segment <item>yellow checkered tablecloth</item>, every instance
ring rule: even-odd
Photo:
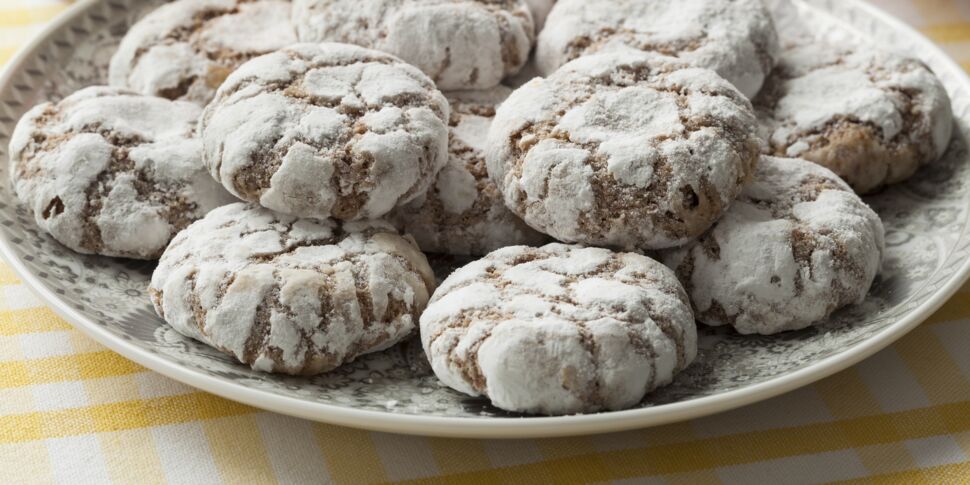
[[[970,483],[970,285],[936,315],[892,347],[846,371],[787,395],[728,413],[659,428],[580,438],[521,441],[455,440],[398,436],[324,425],[264,412],[189,388],[125,360],[80,334],[44,307],[5,265],[0,264],[0,483],[355,483],[416,480],[430,482],[486,482],[775,483],[858,481],[864,483]],[[878,0],[878,4],[923,30],[970,69],[970,0]],[[62,0],[0,0],[0,65],[68,3]]]

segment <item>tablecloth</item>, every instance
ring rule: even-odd
[[[781,397],[723,414],[657,428],[578,438],[514,441],[433,439],[369,432],[310,422],[254,409],[187,387],[136,365],[83,336],[45,307],[5,265],[0,264],[0,483],[351,483],[407,481],[434,483],[518,482],[709,483],[814,483],[834,481],[869,483],[970,483],[970,285],[927,322],[892,346],[853,368]],[[880,0],[876,3],[921,29],[970,69],[970,0]],[[0,65],[68,3],[61,0],[0,0]]]

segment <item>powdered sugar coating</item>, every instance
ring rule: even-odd
[[[142,93],[195,102],[204,105],[211,100],[220,84],[234,69],[247,60],[296,42],[295,30],[289,21],[291,3],[287,0],[176,0],[153,11],[133,26],[126,35],[110,63],[109,78],[112,85],[126,87]]]
[[[541,72],[547,75],[569,61],[584,55],[627,47],[674,56],[693,66],[715,70],[749,98],[757,94],[766,76],[770,73],[778,53],[778,36],[768,11],[760,0],[559,0],[547,19],[537,43],[537,63]]]
[[[327,372],[364,354],[386,349],[409,335],[413,330],[434,286],[434,277],[426,260],[411,240],[400,236],[389,224],[378,221],[340,223],[330,220],[297,219],[250,204],[237,203],[217,209],[175,237],[153,275],[149,291],[157,312],[178,332],[217,348],[259,371],[312,375]]]
[[[394,208],[423,194],[447,161],[449,108],[447,101],[423,72],[388,54],[344,44],[297,44],[249,61],[238,68],[221,87],[214,101],[205,110],[199,126],[204,145],[204,162],[216,179],[239,197],[277,211],[298,216],[350,220],[382,217]]]
[[[696,242],[666,253],[661,260],[675,270],[691,297],[698,320],[711,325],[730,325],[743,334],[770,334],[803,328],[824,320],[841,307],[863,301],[878,271],[884,250],[884,228],[879,218],[841,179],[825,168],[804,160],[764,157],[751,183],[720,221]]]
[[[484,153],[488,130],[496,108],[512,91],[508,88],[501,86],[490,90],[478,91],[460,91],[446,93],[451,109],[449,149],[449,161],[427,193],[408,204],[395,210],[389,217],[400,228],[414,237],[423,251],[459,255],[482,255],[499,248],[516,245],[542,245],[548,238],[529,227],[506,207],[501,192],[488,176],[485,164]]]
[[[10,145],[11,177],[18,197],[30,208],[39,227],[66,246],[81,253],[142,259],[156,259],[176,233],[214,208],[235,200],[210,178],[201,163],[201,142],[192,135],[201,109],[194,104],[141,95],[122,89],[107,87],[91,87],[80,90],[57,103],[42,103],[22,116],[12,136]]]
[[[442,90],[485,89],[498,85],[502,79],[519,71],[528,58],[534,41],[534,28],[531,14],[524,0],[365,0],[355,1],[329,0],[294,0],[293,17],[300,40],[306,42],[342,42],[372,48],[393,54],[422,69]]]
[[[682,244],[704,232],[734,199],[752,171],[761,146],[751,105],[738,91],[712,71],[685,67],[674,60],[631,49],[579,58],[545,79],[534,79],[517,90],[499,109],[490,131],[486,158],[490,175],[503,192],[507,206],[531,226],[562,241],[623,248],[658,249]]]
[[[810,40],[800,42],[785,50],[778,68],[756,102],[773,155],[805,158],[827,167],[843,178],[859,193],[873,192],[885,185],[900,182],[912,176],[920,166],[940,158],[948,146],[952,131],[952,112],[949,98],[943,86],[930,70],[919,61],[867,46],[840,47]]]
[[[503,248],[454,272],[444,281],[421,318],[422,343],[437,377],[448,386],[472,396],[486,395],[496,407],[513,411],[554,415],[624,409],[637,404],[647,392],[668,383],[696,357],[696,327],[687,298],[673,273],[656,261],[635,253],[615,253],[606,249],[552,244],[540,248],[516,247]]]

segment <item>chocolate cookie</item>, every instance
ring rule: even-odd
[[[444,281],[421,318],[421,339],[436,376],[449,386],[468,395],[486,395],[495,406],[512,411],[547,414],[567,414],[625,409],[635,405],[650,391],[669,382],[696,356],[696,328],[687,297],[672,271],[652,259],[633,253],[617,253],[604,249],[552,244],[540,248],[512,247],[501,249],[454,272]]]
[[[156,259],[175,234],[214,208],[236,200],[207,174],[201,159],[202,144],[193,134],[201,109],[193,103],[177,102],[111,87],[88,87],[56,103],[43,103],[28,111],[17,125],[10,144],[11,176],[17,195],[32,211],[38,226],[66,246],[81,253],[142,259]]]
[[[486,156],[490,175],[503,193],[508,207],[531,226],[562,241],[631,249],[659,249],[683,244],[707,230],[741,191],[762,150],[755,116],[749,101],[725,80],[710,70],[686,67],[674,59],[631,50],[580,57],[544,79],[534,79],[517,90],[498,110],[490,131]]]
[[[400,236],[389,224],[378,221],[341,223],[330,220],[297,219],[250,204],[236,203],[217,209],[176,236],[162,257],[152,279],[149,291],[157,312],[178,332],[221,350],[257,370],[289,374],[312,375],[327,372],[364,354],[386,349],[411,334],[434,286],[434,277],[427,262],[412,240]]]
[[[136,23],[125,36],[110,63],[109,78],[112,85],[126,87],[139,92],[175,100],[186,100],[205,105],[211,100],[219,86],[234,69],[247,60],[296,42],[295,31],[289,20],[291,5],[287,0],[179,0],[161,6]]]
[[[756,94],[775,63],[779,49],[778,36],[768,11],[760,0],[559,0],[547,19],[538,41],[536,58],[541,72],[549,74],[568,62],[580,56],[617,49],[632,48],[675,57],[693,66],[714,70],[750,98]]]
[[[953,124],[950,100],[943,86],[931,71],[919,61],[867,46],[840,47],[813,41],[798,44],[786,49],[776,70],[764,90],[755,101],[772,154],[806,159],[823,165],[841,177],[860,194],[870,193],[886,185],[900,182],[912,176],[920,167],[941,157],[949,144]]]
[[[442,90],[485,89],[498,85],[502,79],[519,71],[528,59],[535,37],[531,13],[524,0],[295,0],[293,16],[300,40],[306,42],[342,42],[372,48],[393,54],[422,69]]]
[[[277,211],[298,216],[355,220],[379,217],[425,193],[448,158],[448,101],[421,71],[389,54],[345,44],[297,44],[249,61],[231,74],[202,115],[199,129],[204,145],[203,160],[213,176],[238,197]]]
[[[864,299],[878,271],[884,248],[884,229],[879,217],[836,175],[821,166],[802,160],[764,157],[751,183],[721,220],[697,241],[664,254],[662,260],[675,270],[690,295],[698,320],[710,325],[730,325],[743,334],[769,334],[803,328],[824,320],[836,310]]]

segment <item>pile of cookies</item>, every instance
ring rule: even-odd
[[[883,223],[859,196],[906,179],[946,151],[952,128],[949,98],[934,74],[920,62],[864,45],[840,46],[809,38],[781,40],[762,0],[229,0],[178,0],[156,9],[130,29],[110,63],[110,86],[88,87],[60,101],[38,105],[22,117],[11,142],[11,175],[18,196],[31,209],[40,228],[77,253],[160,260],[148,291],[159,315],[180,333],[217,348],[257,370],[302,375],[325,373],[364,354],[390,348],[418,330],[433,371],[445,385],[512,411],[558,415],[629,408],[688,366],[697,355],[697,323],[730,326],[741,334],[774,334],[823,322],[836,310],[864,299],[879,269],[884,245]],[[425,253],[479,257],[437,284]],[[532,69],[540,75],[515,86]]]

